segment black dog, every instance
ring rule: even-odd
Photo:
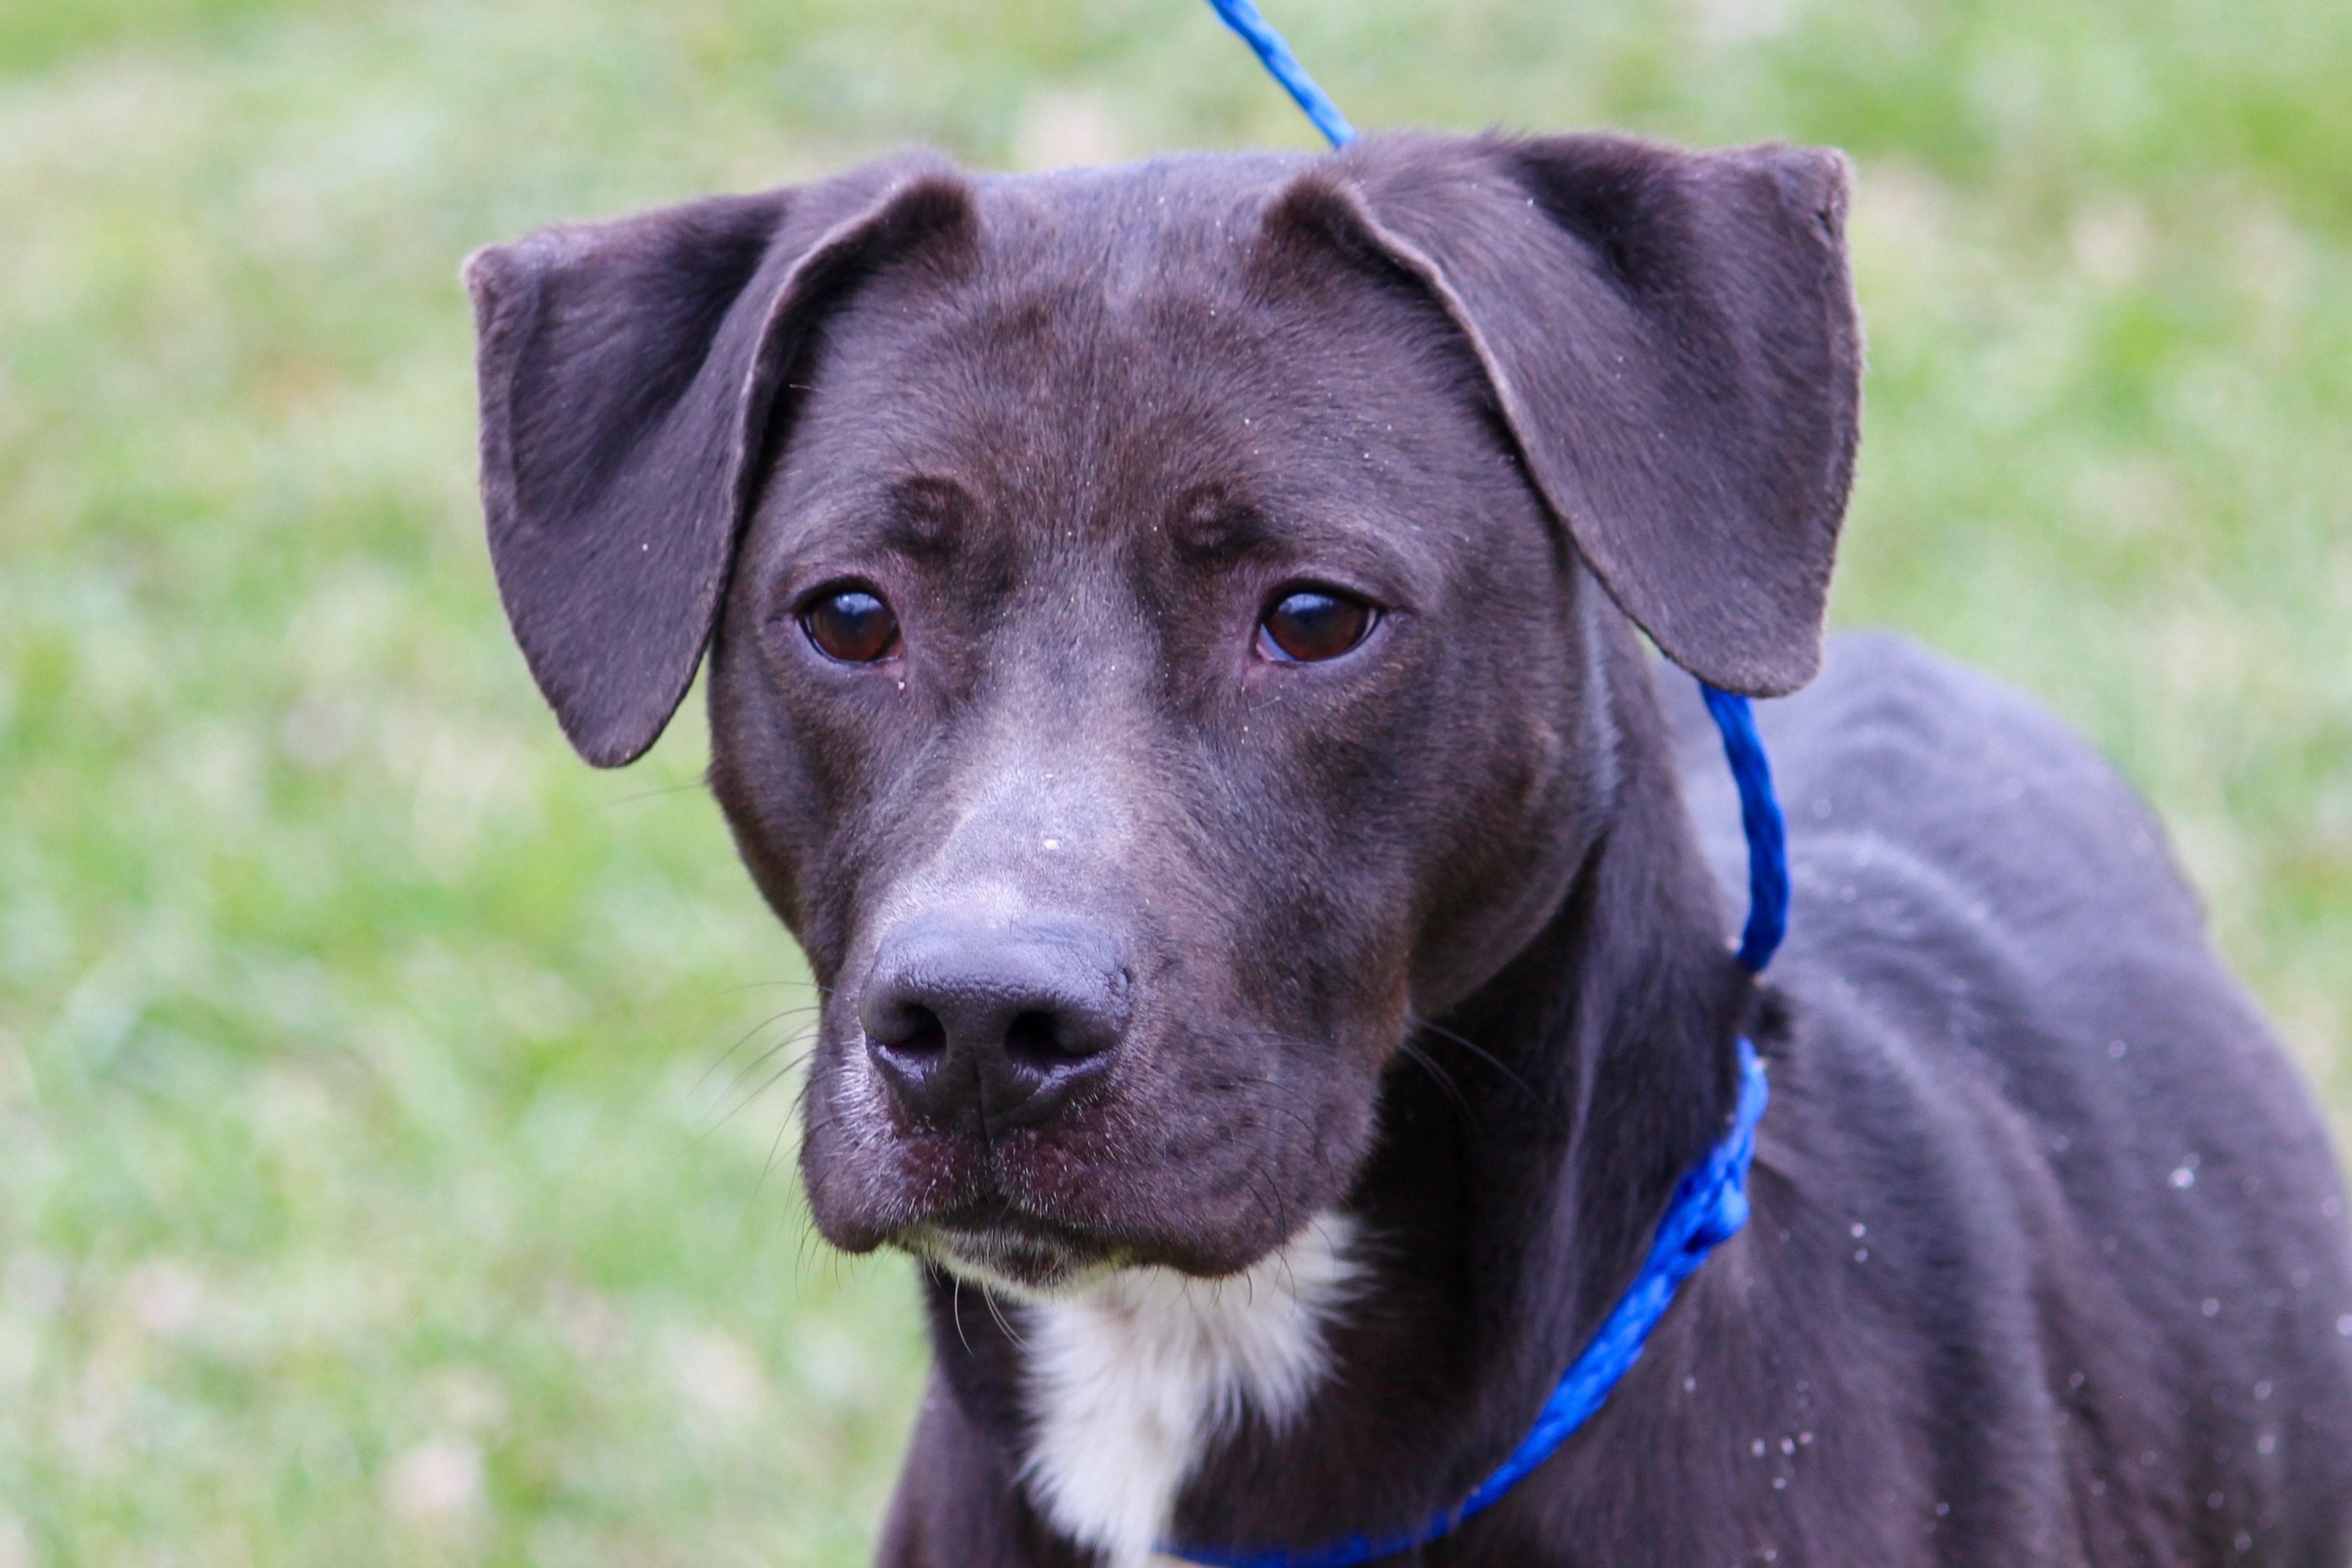
[[[1794,826],[1794,935],[1760,985],[1727,952],[1738,860],[1720,758],[1675,665],[1735,692],[1787,694],[1811,679],[1856,433],[1859,341],[1843,251],[1843,163],[1785,146],[1694,155],[1624,140],[1393,137],[1325,157],[1213,157],[1007,180],[911,159],[808,186],[550,233],[475,258],[489,539],[513,627],[568,735],[593,763],[623,764],[652,744],[709,647],[714,785],[752,874],[828,988],[802,1156],[818,1226],[842,1248],[900,1247],[926,1260],[938,1369],[880,1552],[886,1564],[1140,1563],[1165,1540],[1207,1550],[1297,1548],[1413,1527],[1449,1510],[1506,1455],[1638,1264],[1672,1185],[1724,1132],[1744,1032],[1769,1063],[1750,1224],[1693,1280],[1607,1406],[1546,1466],[1423,1558],[1492,1564],[2345,1564],[2352,1555],[2352,1262],[2340,1179],[2318,1121],[2261,1021],[2214,959],[2155,821],[2099,759],[2025,703],[1896,643],[1842,643],[1820,683],[1766,718]]]

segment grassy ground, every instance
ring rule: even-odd
[[[0,1564],[860,1562],[920,1375],[903,1267],[836,1261],[810,1239],[789,1169],[788,1089],[737,1067],[793,1034],[799,960],[757,904],[695,779],[704,746],[692,709],[652,759],[623,776],[575,765],[506,641],[472,501],[469,327],[454,271],[466,249],[548,220],[803,176],[918,137],[989,164],[1113,156],[1170,145],[1307,144],[1307,132],[1196,0],[37,0],[0,11]],[[1836,604],[1841,620],[1904,625],[2029,687],[2095,734],[2158,800],[2210,903],[2221,940],[2338,1107],[2352,1106],[2352,9],[2329,0],[1676,0],[1276,1],[1277,16],[1360,124],[1621,125],[1707,143],[1780,135],[1843,144],[1861,169],[1853,241],[1874,350],[1864,461]]]

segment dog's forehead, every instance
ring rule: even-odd
[[[803,528],[858,528],[879,512],[873,500],[914,480],[950,482],[1008,515],[1091,515],[1140,528],[1196,515],[1215,533],[1226,513],[1267,513],[1299,529],[1367,517],[1382,472],[1447,467],[1467,441],[1484,451],[1484,427],[1468,402],[1433,395],[1458,389],[1467,360],[1434,307],[1374,288],[1293,287],[1297,269],[1268,266],[1267,209],[1312,161],[1300,154],[1177,157],[1114,168],[974,178],[969,241],[948,256],[915,251],[877,268],[825,338],[781,498]]]
[[[1268,382],[1283,359],[1311,351],[1314,332],[1297,332],[1298,309],[1269,297],[1263,270],[1265,207],[1307,161],[1276,154],[1166,159],[1120,167],[975,177],[969,184],[972,222],[948,255],[919,246],[876,270],[839,338],[856,346],[827,367],[835,375],[867,375],[890,384],[908,412],[986,419],[1039,393],[1080,401],[1059,410],[1064,423],[1079,412],[1149,413],[1202,383]],[[1288,316],[1287,353],[1264,352]]]
[[[1092,282],[1111,301],[1132,298],[1184,280],[1205,281],[1230,268],[1258,232],[1265,207],[1311,161],[1301,154],[1174,155],[1127,165],[1066,169],[1039,173],[979,175],[971,182],[982,244],[982,264],[1002,284],[1031,271]]]

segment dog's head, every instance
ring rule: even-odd
[[[1411,1030],[1488,980],[1548,920],[1607,821],[1617,743],[1595,672],[1621,612],[1694,674],[1737,692],[1778,694],[1810,677],[1854,442],[1859,350],[1840,235],[1845,171],[1834,154],[1774,146],[1697,156],[1626,140],[1395,137],[1322,158],[1202,158],[1024,178],[969,177],[933,161],[889,162],[818,184],[545,234],[469,264],[480,332],[484,488],[498,577],[517,636],[569,737],[593,763],[626,763],[653,743],[709,647],[714,785],[760,887],[804,946],[824,996],[802,1156],[819,1227],[845,1248],[893,1243],[1034,1289],[1127,1262],[1218,1274],[1248,1265],[1343,1195],[1373,1142],[1381,1073]]]

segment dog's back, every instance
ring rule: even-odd
[[[1918,1334],[1917,1303],[1937,1301],[1925,1348],[1979,1420],[1940,1428],[1945,1473],[1992,1490],[2054,1461],[2075,1472],[2092,1561],[2137,1561],[2160,1540],[2199,1540],[2198,1561],[2339,1563],[2352,1516],[2352,1263],[2344,1246],[2343,1186],[2325,1134],[2277,1044],[2210,950],[2198,903],[2172,862],[2159,826],[2128,785],[2082,740],[2014,693],[1891,637],[1855,636],[1834,643],[1822,680],[1762,715],[1789,817],[1795,896],[1790,939],[1773,974],[1793,1016],[1759,1163],[1807,1197],[1852,1208],[1853,1268],[1913,1307],[1896,1335]],[[1729,884],[1741,863],[1736,810],[1713,738],[1676,675],[1660,673],[1677,715],[1679,760],[1714,862]],[[1875,1172],[1874,1190],[1806,1191],[1827,1170]]]

